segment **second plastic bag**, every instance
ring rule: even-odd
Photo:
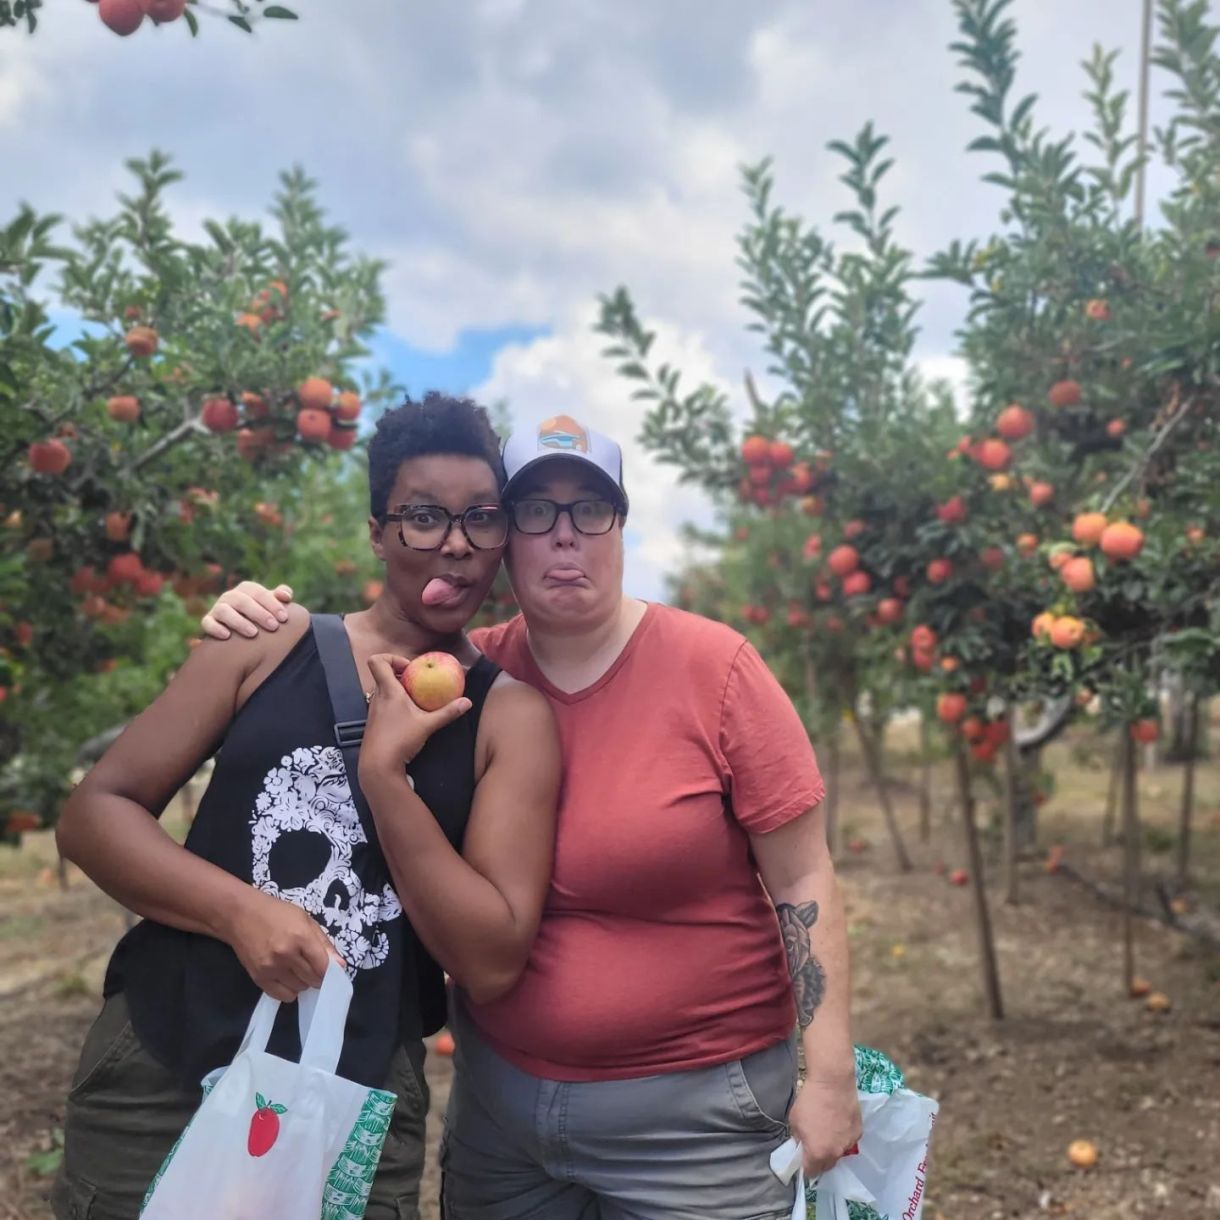
[[[854,1154],[845,1156],[807,1188],[800,1169],[800,1146],[790,1138],[771,1155],[771,1169],[782,1182],[799,1181],[791,1220],[856,1220],[860,1216],[878,1217],[882,1220],[920,1220],[927,1177],[930,1139],[938,1107],[937,1101],[903,1087],[901,1072],[880,1053],[857,1046],[857,1083],[863,1130]]]

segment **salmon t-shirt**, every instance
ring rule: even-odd
[[[471,633],[472,642],[509,673],[547,694],[557,718],[565,757],[553,877],[539,932],[524,973],[511,993],[486,1005],[469,1005],[470,1015],[491,1045],[508,1061],[538,1077],[569,1081],[629,1078],[716,1065],[762,1050],[787,1036],[796,1022],[791,986],[774,910],[756,872],[747,834],[771,832],[820,802],[824,788],[809,739],[788,697],[749,642],[727,626],[659,604],[650,604],[631,638],[607,673],[585,690],[566,694],[548,682],[531,656],[523,618]]]

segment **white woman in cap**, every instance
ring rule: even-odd
[[[753,647],[727,625],[623,595],[624,527],[628,507],[619,445],[565,415],[509,438],[504,454],[512,528],[506,561],[522,615],[470,638],[503,669],[546,694],[559,723],[565,763],[553,879],[532,956],[514,990],[487,1004],[455,991],[452,1008],[457,1068],[442,1144],[444,1213],[451,1220],[674,1220],[779,1220],[790,1216],[794,1192],[770,1173],[768,1155],[791,1134],[802,1144],[807,1175],[827,1170],[861,1134],[849,1017],[848,959],[843,908],[826,843],[820,772],[797,713]],[[276,595],[250,582],[224,595],[204,622],[209,633],[250,632],[277,606]],[[797,1036],[804,1051],[805,1081],[798,1093]]]

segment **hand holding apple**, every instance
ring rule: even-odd
[[[360,753],[359,771],[362,787],[367,777],[374,782],[391,775],[400,778],[403,770],[420,751],[433,733],[451,723],[470,709],[471,701],[463,696],[464,672],[460,664],[449,654],[430,653],[411,661],[392,654],[379,654],[370,658],[369,665],[375,684],[369,703],[369,712]]]
[[[460,663],[449,652],[433,651],[419,656],[411,661],[401,675],[402,686],[420,708],[426,711],[435,711],[463,695],[465,681],[465,673]]]

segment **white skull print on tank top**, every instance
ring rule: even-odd
[[[297,904],[319,921],[348,965],[349,975],[383,965],[389,953],[389,940],[382,927],[403,915],[399,900],[388,881],[378,893],[367,892],[352,865],[353,849],[368,842],[354,804],[341,752],[334,746],[297,747],[265,776],[252,819],[252,879],[257,888],[270,895]],[[290,832],[322,836],[328,853],[320,872],[310,879],[285,876],[282,864],[272,864],[273,848]]]

